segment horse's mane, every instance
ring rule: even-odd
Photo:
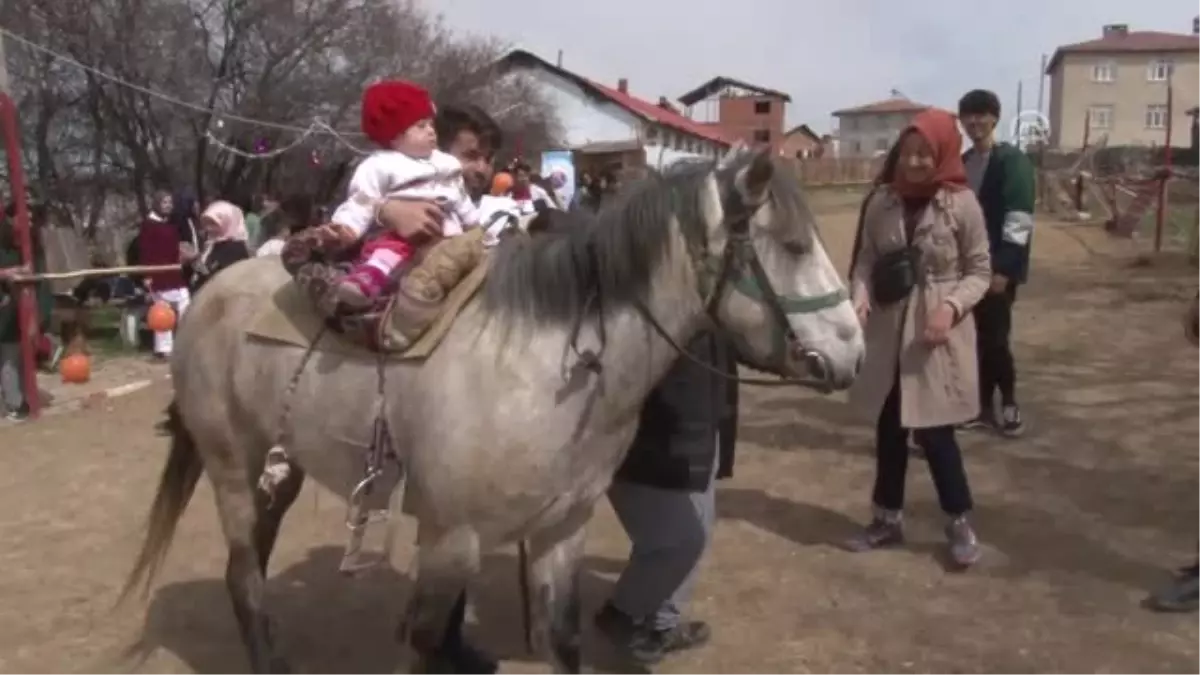
[[[601,295],[605,311],[620,308],[646,297],[655,270],[666,253],[671,234],[670,221],[677,221],[689,246],[705,246],[704,203],[709,177],[716,174],[719,190],[733,185],[736,174],[757,156],[749,151],[736,154],[718,167],[713,161],[681,161],[661,172],[654,172],[629,184],[605,202],[598,214],[578,210],[553,214],[548,229],[530,237],[513,237],[493,251],[493,262],[483,295],[483,306],[490,314],[544,323],[563,323],[580,316],[594,290]],[[776,160],[769,188],[775,221],[800,225],[802,230],[784,236],[807,244],[814,235],[815,223],[795,172]]]
[[[531,237],[512,237],[495,249],[483,297],[483,308],[491,314],[544,323],[563,323],[581,315],[593,291],[600,293],[605,311],[623,307],[646,296],[655,270],[665,256],[671,236],[670,221],[675,218],[690,244],[704,241],[702,209],[706,183],[714,167],[712,161],[680,163],[663,172],[652,174],[631,183],[609,199],[597,214],[577,210],[554,214],[554,227]]]

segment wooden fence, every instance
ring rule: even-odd
[[[825,158],[791,159],[803,184],[812,186],[831,185],[860,185],[869,183],[874,180],[883,163],[883,157],[877,158]]]

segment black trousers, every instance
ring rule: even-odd
[[[876,440],[877,469],[872,501],[880,508],[892,511],[902,510],[904,503],[907,469],[909,458],[908,431],[901,426],[900,411],[900,390],[898,380],[893,386],[877,421]],[[952,516],[958,516],[972,510],[973,504],[960,447],[957,443],[953,425],[913,430],[915,441],[923,448],[942,510]]]
[[[977,332],[977,350],[981,415],[993,414],[994,392],[999,389],[1002,405],[1015,405],[1015,367],[1010,345],[1010,338],[1012,322],[1012,308],[1016,298],[1017,284],[1010,279],[1005,290],[999,293],[988,292],[976,305],[973,311]]]

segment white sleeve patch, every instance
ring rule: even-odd
[[[1030,213],[1019,211],[1010,211],[1005,214],[1002,231],[1002,238],[1006,242],[1020,246],[1027,246],[1031,237],[1033,226],[1033,218]]]

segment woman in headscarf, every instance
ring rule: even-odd
[[[243,211],[230,202],[217,200],[210,204],[200,217],[200,223],[205,243],[201,252],[189,261],[192,273],[190,285],[193,294],[198,292],[205,283],[219,272],[237,262],[251,257],[246,243],[247,237]]]
[[[876,474],[873,494],[874,518],[846,547],[857,552],[903,542],[902,519],[910,430],[925,453],[942,508],[949,520],[946,529],[952,560],[965,568],[980,558],[980,545],[967,517],[973,503],[954,426],[978,414],[975,330],[971,311],[991,282],[988,238],[980,206],[967,185],[961,154],[961,137],[953,114],[932,108],[917,115],[898,141],[894,169],[864,209],[862,231],[851,276],[853,303],[865,330],[866,360],[850,394],[851,404],[876,424]]]

